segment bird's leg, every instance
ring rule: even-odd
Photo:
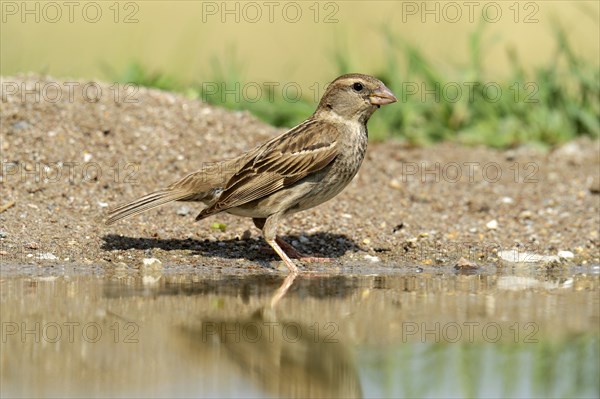
[[[275,235],[275,241],[280,248],[291,258],[296,259],[307,262],[327,262],[332,260],[332,258],[320,257],[315,257],[307,255],[299,251],[280,237]],[[266,219],[253,218],[253,221],[256,227],[262,230],[264,227]]]
[[[287,292],[292,285],[294,281],[297,276],[297,273],[291,273],[286,276],[286,277],[283,283],[277,290],[274,296],[272,297],[271,302],[271,306],[272,308],[276,306],[276,305],[283,297]]]
[[[267,218],[263,225],[262,231],[264,237],[267,242],[275,251],[285,263],[291,273],[298,274],[299,270],[294,263],[285,252],[277,243],[275,231],[276,227],[276,223],[280,217],[280,214],[275,214]]]

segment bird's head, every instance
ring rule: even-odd
[[[368,75],[354,73],[340,76],[327,86],[327,88],[318,106],[316,113],[325,112],[332,112],[345,119],[356,120],[366,123],[375,110],[381,106],[398,101],[394,95],[380,80]]]

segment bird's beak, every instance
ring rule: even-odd
[[[374,105],[384,105],[392,103],[397,101],[397,99],[394,95],[385,85],[382,85],[374,91],[369,97],[370,103]]]

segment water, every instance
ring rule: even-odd
[[[202,272],[189,268],[143,274],[132,270],[109,272],[96,268],[83,273],[71,269],[3,269],[0,285],[2,335],[0,384],[3,397],[19,396],[239,397],[599,397],[599,277],[595,268],[581,268],[552,273],[529,270],[486,270],[480,274],[466,275],[428,267],[419,273],[390,270],[385,274],[302,275],[296,278],[287,294],[272,307],[272,299],[286,276],[275,274],[230,274]]]

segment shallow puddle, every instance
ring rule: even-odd
[[[134,272],[80,274],[64,270],[23,275],[3,272],[0,287],[2,328],[1,377],[2,396],[53,396],[308,397],[599,397],[599,269],[591,266],[556,275],[527,271],[488,270],[482,274],[464,275],[427,269],[419,273],[389,273],[385,275],[302,275],[296,278],[287,294],[272,307],[272,299],[286,276],[275,274],[228,275],[184,271],[143,274]]]

